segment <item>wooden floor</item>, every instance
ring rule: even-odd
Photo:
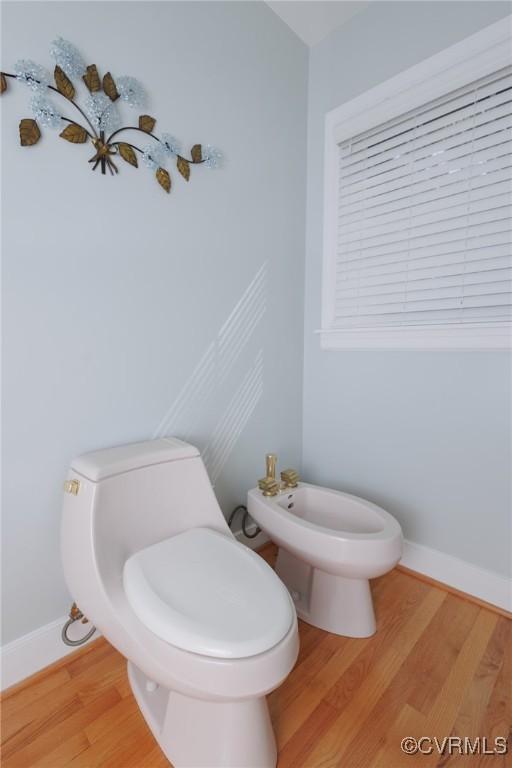
[[[300,624],[301,649],[298,663],[284,684],[268,697],[279,749],[279,768],[415,768],[503,767],[512,765],[512,740],[509,755],[440,756],[436,754],[408,756],[399,751],[402,737],[486,736],[490,745],[496,736],[511,736],[512,622],[488,610],[396,570],[372,583],[379,629],[373,638],[360,640],[343,638]],[[102,638],[88,647],[5,693],[2,704],[2,768],[42,767],[53,768],[169,768],[137,709],[128,685],[125,660]],[[269,545],[261,554],[271,562],[275,552]]]

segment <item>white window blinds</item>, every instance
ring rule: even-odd
[[[507,67],[339,144],[337,238],[332,323],[334,330],[457,324],[491,325],[511,319],[512,261],[511,257],[512,67]]]

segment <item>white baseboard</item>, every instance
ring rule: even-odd
[[[403,556],[400,564],[454,588],[506,610],[512,612],[512,581],[495,573],[483,569],[439,551],[405,540]],[[63,617],[1,647],[1,679],[0,688],[3,690],[33,674],[77,649],[65,645],[61,638],[61,630],[68,616]],[[255,538],[249,539],[243,535],[242,531],[237,531],[235,535],[236,539],[252,549],[258,548],[269,541],[269,537],[262,531]],[[78,623],[71,631],[72,636],[78,635],[91,626]],[[249,532],[255,531],[255,523],[249,526]],[[96,632],[91,640],[98,638],[100,633]]]
[[[512,611],[512,580],[437,550],[405,540],[403,554],[400,564],[408,568],[470,595],[508,611]]]
[[[64,616],[27,634],[7,644],[3,645],[0,652],[1,656],[1,666],[0,689],[3,690],[28,677],[77,649],[64,644],[61,637],[62,628],[69,616]],[[78,638],[92,628],[90,624],[83,625],[78,621],[70,630],[69,634],[72,639]],[[89,642],[99,637],[100,633],[97,630]]]

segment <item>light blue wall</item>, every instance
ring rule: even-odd
[[[147,168],[134,169],[122,163],[116,179],[90,171],[91,146],[70,145],[48,129],[37,147],[18,147],[18,120],[29,115],[27,90],[16,83],[2,97],[3,154],[2,189],[4,324],[3,640],[7,642],[63,615],[70,605],[60,565],[59,530],[62,485],[71,457],[84,451],[148,438],[166,431],[189,439],[207,451],[208,462],[224,512],[229,513],[263,472],[265,451],[275,450],[286,465],[298,465],[301,454],[302,361],[307,49],[264,3],[204,2],[2,3],[2,68],[11,72],[17,58],[31,58],[50,67],[49,44],[58,34],[75,42],[89,61],[104,71],[134,75],[146,85],[151,98],[146,111],[157,117],[157,129],[175,134],[189,147],[196,142],[210,142],[224,149],[227,159],[224,170],[193,169],[189,185],[173,171],[174,189],[169,197],[160,189]]]
[[[512,12],[509,2],[377,2],[310,50],[308,148],[303,454],[304,475],[309,480],[353,492],[380,503],[399,518],[408,539],[440,550],[504,575],[510,569],[510,428],[510,358],[506,352],[321,352],[315,330],[320,327],[324,113]]]

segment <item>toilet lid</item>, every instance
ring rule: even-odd
[[[198,654],[221,658],[239,658],[252,656],[270,649],[286,635],[294,619],[294,608],[287,590],[271,568],[262,558],[232,538],[207,528],[195,528],[165,540],[136,553],[126,561],[123,573],[124,589],[131,607],[141,622],[158,637],[172,645]]]

